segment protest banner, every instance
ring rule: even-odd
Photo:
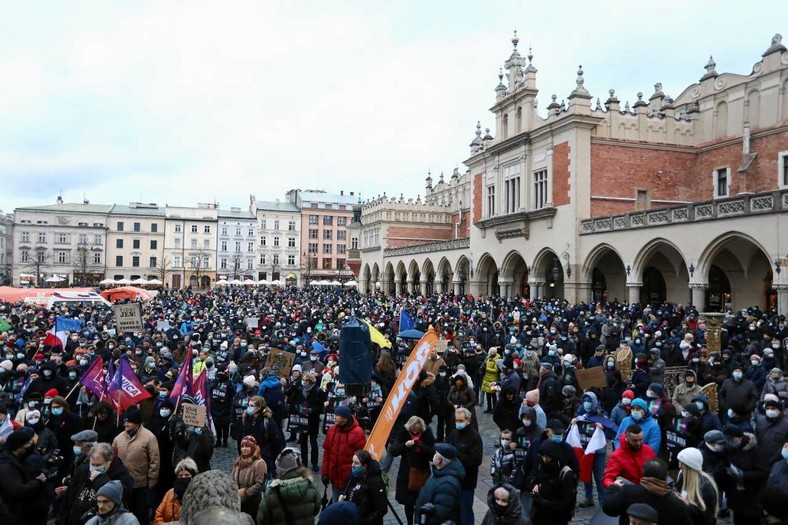
[[[181,403],[182,411],[182,421],[187,425],[201,428],[205,425],[207,412],[205,406],[197,405],[189,403]]]
[[[117,304],[112,306],[113,313],[116,322],[118,333],[139,332],[143,330],[140,303],[129,303],[127,304]]]
[[[593,367],[586,369],[579,369],[575,371],[578,384],[582,391],[587,391],[593,388],[603,388],[607,387],[607,381],[602,367]]]

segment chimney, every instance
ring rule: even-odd
[[[344,190],[340,190],[340,196],[344,196]]]

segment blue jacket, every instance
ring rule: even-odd
[[[415,505],[416,513],[415,521],[421,524],[420,513],[420,508],[427,503],[432,503],[435,507],[435,512],[426,523],[430,525],[438,525],[448,521],[458,523],[460,518],[461,482],[465,476],[465,471],[460,461],[456,459],[442,469],[432,468],[432,475],[428,480],[419,494]]]
[[[656,455],[659,452],[661,444],[661,432],[658,422],[652,418],[645,401],[638,398],[632,401],[631,407],[641,407],[645,413],[644,418],[639,421],[635,421],[630,415],[623,419],[619,427],[612,446],[615,450],[618,446],[620,436],[624,433],[627,427],[632,424],[637,424],[643,430],[643,442],[649,445],[654,451]]]

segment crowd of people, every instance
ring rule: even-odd
[[[77,303],[60,303],[48,309],[35,304],[2,304],[0,312],[0,523],[27,525],[126,525],[219,523],[380,525],[393,509],[390,497],[403,506],[406,523],[474,525],[474,497],[487,501],[484,525],[567,524],[579,508],[598,507],[600,515],[623,525],[710,525],[731,514],[736,525],[788,523],[788,379],[784,378],[788,332],[785,318],[754,308],[726,314],[718,352],[707,348],[705,323],[697,310],[673,304],[637,305],[616,302],[571,304],[558,299],[534,300],[442,295],[391,297],[348,290],[231,288],[206,292],[166,290],[141,305],[143,330],[119,333],[111,308]],[[433,327],[440,336],[404,401],[379,459],[364,448],[416,340],[397,338],[403,311],[421,332]],[[340,382],[340,332],[348,319],[363,319],[382,335],[370,352],[371,381],[361,386]],[[82,381],[98,358],[108,367],[127,362],[150,397],[125,410],[85,387]],[[182,391],[178,375],[190,361],[194,378],[203,373],[209,384],[204,402]],[[215,449],[233,447],[233,470],[211,469]],[[59,317],[81,322],[57,345],[50,336]],[[184,405],[209,404],[209,417],[202,426],[184,415]],[[587,385],[578,371],[595,368],[602,381]],[[490,468],[491,489],[480,483],[480,471]],[[396,479],[387,475],[397,461]]]

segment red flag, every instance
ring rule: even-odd
[[[43,339],[42,345],[47,345],[54,349],[59,347],[62,352],[63,346],[61,341],[53,332],[48,332],[44,340]]]
[[[595,453],[606,446],[606,439],[604,435],[604,431],[598,428],[594,428],[593,433],[584,448],[581,439],[581,435],[578,429],[578,424],[596,425],[592,422],[579,420],[576,424],[571,425],[570,429],[566,437],[566,441],[573,449],[577,457],[580,467],[579,482],[586,482],[590,483],[592,481],[593,465]]]
[[[90,366],[85,372],[79,382],[98,397],[102,397],[106,389],[106,385],[103,368],[103,359],[99,356]]]
[[[129,406],[134,405],[147,398],[152,397],[151,394],[144,389],[136,375],[124,358],[121,358],[118,366],[116,370],[114,379],[107,389],[108,393],[118,401],[119,412],[125,411]]]
[[[213,426],[211,415],[210,397],[207,386],[206,370],[204,368],[194,382],[193,387],[192,395],[197,405],[204,406],[206,407],[206,417],[210,425]]]
[[[185,395],[192,395],[193,387],[192,383],[193,379],[193,359],[191,351],[190,347],[187,356],[184,360],[182,365],[170,396],[170,400],[177,404],[180,398]]]

